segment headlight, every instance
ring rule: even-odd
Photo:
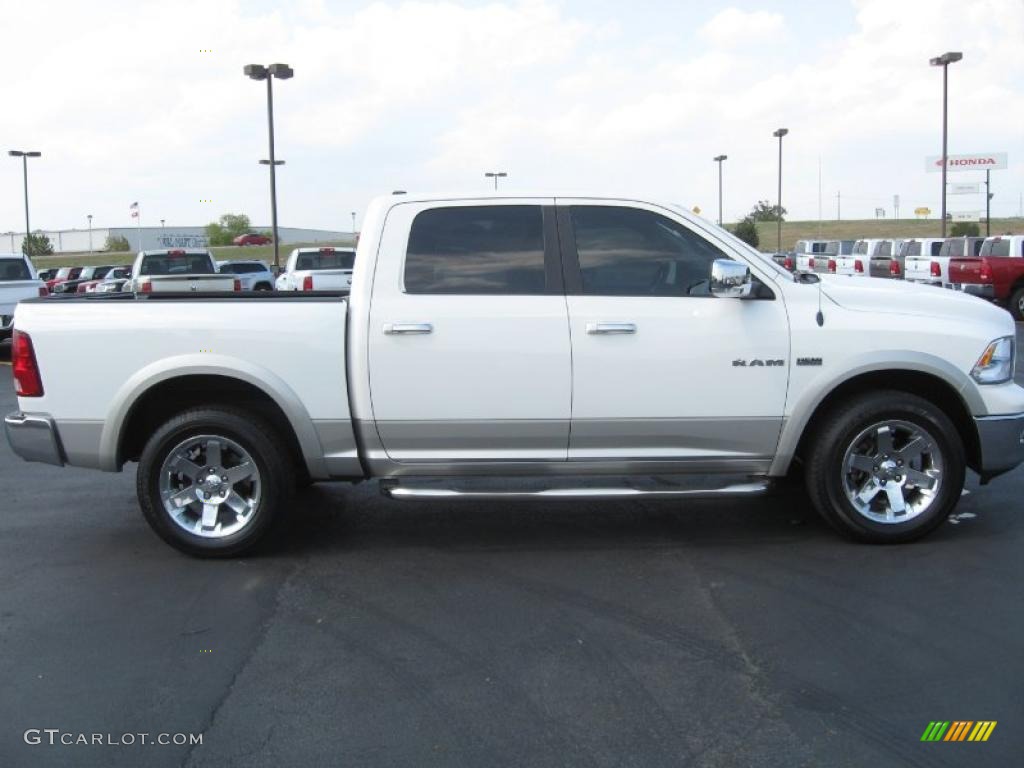
[[[1008,336],[995,340],[989,344],[970,373],[972,377],[978,384],[997,384],[1011,380],[1014,375],[1014,338]]]

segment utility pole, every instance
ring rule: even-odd
[[[836,195],[837,205],[837,221],[841,221],[841,192],[837,191]]]

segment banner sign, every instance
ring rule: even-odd
[[[953,183],[948,185],[948,194],[976,194],[980,192],[980,183]]]
[[[1006,152],[993,152],[991,153],[949,155],[947,159],[947,171],[995,170],[1006,169],[1008,165],[1008,157]],[[928,156],[926,160],[926,172],[940,172],[942,168],[941,156]]]
[[[964,211],[960,212],[951,212],[951,220],[954,222],[976,222],[980,220],[981,216],[981,211]]]

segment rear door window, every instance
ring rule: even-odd
[[[404,289],[409,294],[537,295],[546,293],[544,224],[542,208],[537,205],[500,205],[496,206],[453,206],[425,210],[416,215],[412,223],[404,268]]]
[[[934,241],[931,245],[931,256],[938,256],[941,251],[943,243],[942,241]]]

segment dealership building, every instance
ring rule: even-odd
[[[122,237],[128,240],[131,252],[148,249],[202,247],[209,245],[204,226],[159,226],[155,227],[122,227],[55,230],[35,230],[32,234],[44,234],[49,238],[55,253],[84,253],[102,250],[108,237]],[[351,244],[354,239],[352,232],[286,227],[279,227],[279,240],[282,245],[294,243],[314,243]],[[0,252],[20,253],[25,233],[5,232],[0,235]],[[270,226],[253,226],[251,231],[270,232]]]

